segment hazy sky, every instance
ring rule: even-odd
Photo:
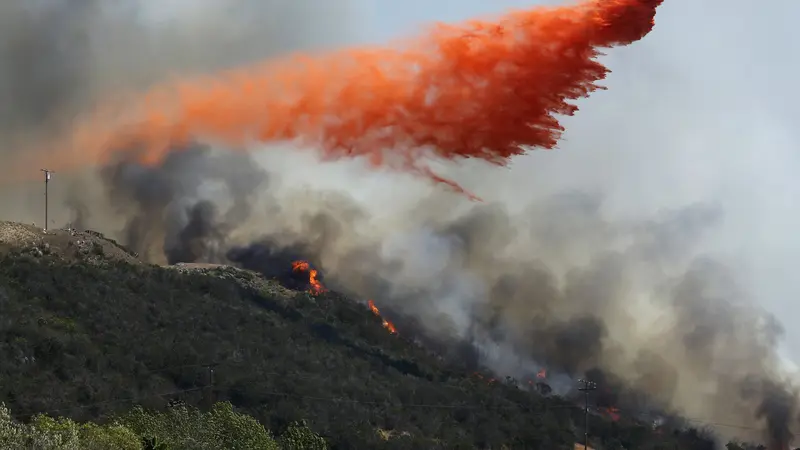
[[[621,214],[636,214],[698,202],[717,202],[725,209],[725,220],[713,242],[741,272],[743,279],[763,305],[778,316],[787,328],[787,345],[794,360],[800,360],[800,331],[791,328],[799,310],[800,276],[795,265],[800,251],[800,188],[797,120],[800,95],[793,84],[800,66],[800,55],[796,50],[800,41],[791,29],[800,12],[800,2],[789,0],[758,2],[746,0],[666,0],[658,12],[656,29],[646,39],[629,47],[611,50],[606,60],[613,71],[606,83],[610,89],[582,102],[582,110],[567,122],[566,140],[557,152],[535,154],[516,161],[505,189],[510,193],[539,181],[550,190],[559,186],[611,190],[611,208]],[[451,21],[537,4],[566,2],[526,2],[519,0],[405,0],[377,2],[368,9],[371,19],[363,31],[364,39],[385,39],[410,32],[429,21]]]

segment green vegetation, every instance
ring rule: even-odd
[[[251,273],[233,269],[181,270],[99,258],[91,252],[70,261],[44,251],[15,251],[0,258],[0,399],[21,423],[11,421],[4,409],[2,439],[71,439],[75,442],[116,443],[117,448],[138,448],[143,437],[151,448],[269,448],[320,449],[325,441],[331,449],[572,449],[577,436],[582,436],[583,412],[567,401],[517,388],[515,380],[489,384],[402,337],[388,333],[366,307],[333,292],[315,296],[288,290]],[[615,422],[592,416],[592,441],[598,449],[713,449],[712,443],[694,430],[687,432],[660,429],[628,419]],[[167,405],[179,401],[207,412]],[[37,413],[69,417],[54,421]],[[274,442],[265,429],[272,430],[278,438]],[[98,424],[79,425],[71,420]]]
[[[324,440],[302,424],[292,424],[277,440],[257,421],[251,417],[235,412],[231,403],[216,403],[210,411],[205,412],[186,406],[173,407],[164,412],[149,412],[139,407],[102,425],[91,423],[78,423],[68,418],[55,419],[45,415],[38,415],[26,424],[15,421],[6,407],[0,404],[0,449],[75,450],[170,450],[221,449],[244,450],[323,450],[327,448]]]

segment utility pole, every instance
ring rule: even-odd
[[[51,178],[51,174],[56,172],[46,169],[40,169],[45,175],[45,219],[44,228],[45,234],[48,230],[48,219],[49,221],[48,212],[48,185]]]
[[[214,402],[214,398],[213,394],[214,388],[214,382],[215,368],[216,364],[211,364],[206,366],[207,372],[207,384],[202,391],[204,391],[203,400],[206,406],[206,408],[210,410],[213,406]]]
[[[580,379],[577,381],[583,385],[578,390],[584,392],[585,402],[585,406],[584,410],[585,420],[584,428],[585,433],[584,440],[584,450],[589,450],[588,443],[588,398],[589,392],[595,390],[597,387],[596,383],[584,379]]]

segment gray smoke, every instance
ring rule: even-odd
[[[224,257],[225,241],[233,227],[246,221],[249,217],[255,195],[267,182],[266,173],[245,153],[213,152],[210,148],[197,145],[190,148],[170,153],[162,163],[156,166],[143,166],[133,162],[122,162],[108,166],[103,172],[110,203],[119,207],[115,212],[126,219],[121,237],[127,246],[152,262],[166,262],[172,264],[179,262],[218,262]]]
[[[94,0],[9,0],[0,4],[0,155],[4,162],[0,170],[0,179],[30,179],[38,182],[34,185],[4,185],[0,198],[3,213],[7,219],[40,223],[38,166],[30,167],[30,175],[8,172],[9,168],[29,167],[19,161],[47,161],[46,157],[36,156],[35,152],[58,154],[59,148],[42,147],[71,125],[73,118],[90,111],[100,102],[143,89],[174,76],[183,76],[219,70],[295,51],[324,48],[352,41],[355,20],[359,12],[356,0],[335,2],[266,0],[200,0],[193,2],[174,0],[155,2],[140,0],[122,2]],[[112,212],[119,208],[103,204],[105,182],[91,166],[83,173],[55,174],[59,189],[51,194],[51,216],[60,223],[86,219],[87,215],[77,216],[78,211],[91,211],[91,225],[114,231],[125,226]]]
[[[82,72],[90,57],[91,45],[82,25],[93,20],[98,8],[96,0],[80,0],[67,3],[60,2],[45,6],[32,2],[13,1],[5,2],[0,6],[0,65],[0,137],[20,128],[28,129],[46,124],[52,121],[58,113],[70,109],[71,103],[83,94],[80,89]]]
[[[382,309],[440,339],[453,344],[452,352],[475,356],[500,374],[521,377],[543,367],[567,380],[589,375],[615,389],[614,397],[603,402],[632,413],[655,410],[670,411],[693,418],[766,430],[766,436],[738,429],[732,434],[751,439],[769,439],[773,448],[785,448],[797,423],[797,396],[780,372],[776,348],[782,334],[777,320],[755,306],[754,299],[739,285],[729,269],[717,259],[694,250],[721,220],[722,212],[716,205],[695,204],[642,221],[612,222],[604,217],[602,196],[573,192],[553,196],[514,214],[500,205],[479,205],[448,217],[433,201],[387,226],[377,227],[373,218],[341,194],[304,192],[282,200],[273,199],[281,213],[261,222],[263,238],[232,253],[234,262],[254,270],[277,273],[288,263],[285,253],[314,262],[336,287],[376,301]],[[471,352],[456,348],[456,344],[470,342]],[[719,427],[719,431],[730,436],[731,429]]]
[[[193,3],[191,8],[170,12],[173,1],[153,3],[144,1],[114,2],[94,0],[10,0],[0,4],[0,141],[5,144],[21,139],[38,139],[62,126],[68,126],[71,117],[89,108],[101,98],[144,87],[167,77],[216,70],[288,52],[327,46],[347,40],[348,22],[355,13],[354,2],[337,2],[336,6],[310,0],[296,2],[244,0],[233,4],[225,0],[201,0]],[[3,152],[14,152],[13,146],[3,144]]]
[[[375,229],[372,216],[341,194],[304,192],[288,199],[268,198],[275,216],[258,222],[264,234],[249,245],[231,249],[226,256],[236,264],[273,276],[285,274],[292,260],[308,259],[323,271],[330,286],[376,300],[384,311],[397,316],[395,322],[414,328],[400,331],[422,333],[450,346],[439,350],[467,358],[473,367],[486,364],[500,374],[522,377],[542,367],[566,380],[587,375],[614,391],[597,399],[598,405],[617,407],[632,414],[655,410],[670,411],[693,418],[763,429],[766,436],[741,430],[732,434],[749,439],[768,439],[772,448],[786,448],[797,420],[797,396],[778,370],[776,347],[782,332],[775,319],[758,309],[724,264],[692,250],[721,220],[721,211],[714,205],[696,204],[641,222],[613,223],[604,218],[602,197],[574,192],[553,196],[515,215],[499,205],[479,205],[452,217],[441,217],[438,208],[415,211],[418,215],[387,229]],[[731,429],[718,429],[730,437]]]
[[[4,168],[20,167],[15,161],[31,157],[33,151],[58,153],[59,148],[41,148],[37,146],[71,125],[73,117],[90,111],[98,102],[144,88],[171,77],[204,73],[296,51],[324,48],[353,40],[352,25],[359,12],[355,0],[336,2],[265,0],[200,0],[187,3],[179,0],[118,2],[95,0],[11,0],[0,4],[0,155],[5,163],[0,168],[0,179],[25,179],[24,174],[3,172]],[[74,226],[99,228],[151,253],[152,243],[166,241],[170,259],[195,258],[194,252],[207,258],[217,250],[197,247],[196,234],[224,232],[198,229],[181,234],[185,224],[198,215],[223,214],[227,220],[240,220],[248,214],[248,198],[259,182],[252,166],[241,158],[211,158],[208,152],[189,152],[151,168],[137,167],[130,159],[111,162],[97,161],[103,168],[87,167],[83,173],[55,173],[50,202],[51,226],[71,222]],[[36,185],[5,186],[0,195],[0,206],[7,219],[41,224],[40,187]],[[233,204],[212,213],[220,195]],[[206,193],[208,184],[223,184],[222,192]],[[36,180],[40,167],[30,167],[30,178]],[[179,246],[193,247],[185,256]],[[164,253],[159,249],[157,259],[162,260]],[[201,206],[196,202],[215,200]]]

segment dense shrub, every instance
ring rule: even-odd
[[[303,424],[294,424],[277,440],[260,424],[254,418],[235,412],[231,403],[216,403],[208,413],[186,406],[171,408],[164,412],[153,412],[137,407],[128,413],[103,425],[92,423],[79,423],[67,418],[54,419],[46,415],[37,415],[29,423],[24,424],[14,420],[5,405],[0,404],[0,449],[73,450],[220,450],[323,450],[327,449],[326,442]]]
[[[274,430],[285,448],[321,448],[324,442],[334,449],[457,449],[461,448],[570,449],[581,432],[582,411],[565,400],[518,388],[515,381],[488,384],[455,362],[450,364],[401,335],[391,335],[365,306],[330,291],[318,296],[286,290],[275,283],[235,269],[217,269],[206,273],[116,262],[64,262],[55,255],[22,254],[0,257],[0,399],[24,422],[41,412],[70,419],[36,418],[29,426],[6,421],[3,439],[31,438],[33,430],[47,429],[46,437],[71,442],[91,436],[95,442],[115,442],[120,449],[132,445],[130,432],[146,438],[150,447],[171,448],[192,437],[226,448],[276,445],[264,428]],[[627,419],[615,424],[599,416],[592,416],[592,440],[611,449],[703,448],[701,442],[693,447],[677,432],[654,433],[652,428]],[[207,412],[166,405],[178,401],[190,406],[202,406]],[[103,425],[79,425],[74,421],[94,421]],[[251,416],[236,415],[230,405]],[[107,422],[108,417],[119,417],[118,422]]]

